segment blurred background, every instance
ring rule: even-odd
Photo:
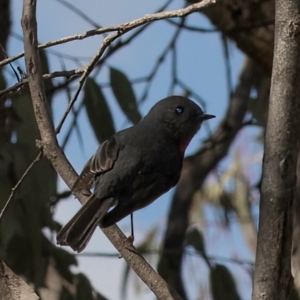
[[[187,299],[250,299],[260,196],[259,192],[263,151],[263,138],[270,81],[274,12],[269,6],[273,1],[253,2],[242,5],[242,1],[223,0],[212,6],[181,19],[176,18],[154,22],[130,31],[111,44],[93,70],[58,136],[59,143],[78,173],[100,144],[115,132],[137,123],[157,101],[170,95],[185,95],[200,105],[205,112],[217,117],[205,123],[186,151],[186,160],[179,185],[144,209],[134,213],[135,245],[155,269]],[[12,270],[34,286],[37,293],[44,299],[154,299],[153,294],[128,267],[101,231],[97,230],[85,251],[78,256],[67,247],[56,247],[56,232],[80,209],[80,204],[47,161],[43,158],[31,170],[15,193],[1,220],[0,255]],[[25,69],[24,58],[2,67],[0,77],[0,210],[4,206],[13,188],[37,155],[36,141],[39,137],[27,88],[14,88]],[[148,1],[52,0],[40,0],[37,7],[39,44],[98,28],[121,24],[154,12],[180,9],[191,4],[178,0],[162,2],[156,0]],[[59,123],[78,85],[78,76],[69,77],[57,72],[74,70],[85,66],[97,52],[107,34],[103,34],[47,48],[40,52],[44,74],[54,74],[52,79],[45,79],[44,83],[55,126]],[[24,50],[21,24],[22,2],[15,0],[0,0],[0,41],[8,58],[20,53]],[[126,218],[118,224],[126,235],[130,235],[130,219]],[[7,58],[1,50],[2,59]]]

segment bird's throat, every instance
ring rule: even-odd
[[[191,140],[193,136],[190,137],[180,142],[180,146],[179,146],[181,154],[184,155],[185,151]]]

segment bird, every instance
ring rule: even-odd
[[[95,189],[88,200],[75,215],[57,234],[57,245],[69,245],[75,252],[83,252],[98,225],[103,228],[109,227],[135,211],[145,207],[176,185],[180,177],[185,151],[191,140],[200,128],[202,122],[215,117],[204,113],[200,107],[193,101],[183,96],[170,96],[159,101],[152,107],[147,115],[136,125],[118,132],[101,144],[96,152],[87,163],[74,185],[77,190],[85,191],[93,185]]]

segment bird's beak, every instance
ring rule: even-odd
[[[199,116],[199,121],[202,121],[200,122],[214,118],[216,117],[213,115],[207,114],[203,114]]]

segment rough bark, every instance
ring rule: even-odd
[[[34,292],[32,288],[26,284],[26,283],[10,270],[4,262],[0,260],[0,299],[5,300],[36,300],[40,298],[34,293]]]
[[[275,44],[268,117],[265,140],[265,152],[263,166],[258,242],[255,266],[253,300],[264,299],[276,300],[287,299],[292,286],[291,265],[292,221],[292,206],[295,194],[296,174],[296,167],[299,150],[300,130],[299,132],[300,121],[299,117],[300,107],[299,97],[300,93],[300,87],[299,83],[300,77],[300,32],[299,28],[300,20],[300,2],[296,0],[276,0],[275,30]]]

